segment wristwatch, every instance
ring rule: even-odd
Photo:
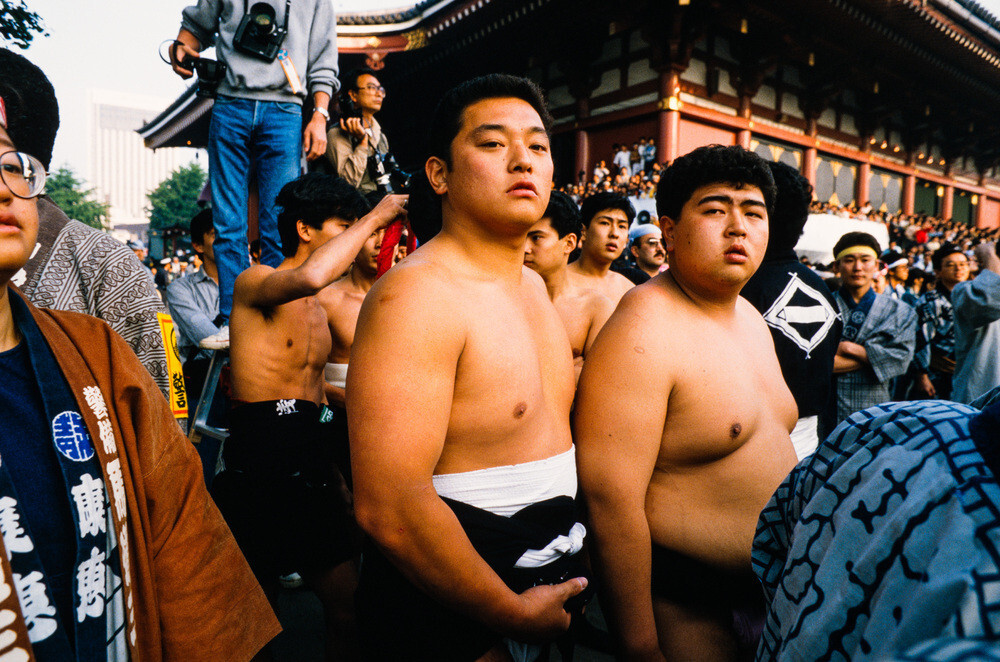
[[[330,121],[331,117],[329,112],[326,108],[320,107],[315,107],[314,112],[322,115],[326,120],[326,121]]]

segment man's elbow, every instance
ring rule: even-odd
[[[401,547],[406,527],[399,522],[390,509],[380,505],[375,499],[367,498],[360,494],[355,493],[354,511],[357,522],[363,532],[367,535],[380,547],[384,549],[394,549]]]

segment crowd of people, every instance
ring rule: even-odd
[[[387,137],[375,118],[387,93],[373,70],[356,70],[338,79],[330,32],[301,30],[332,23],[325,1],[286,7],[281,36],[248,30],[245,16],[206,0],[187,9],[170,57],[179,75],[190,75],[201,50],[213,42],[232,75],[219,88],[209,138],[212,205],[190,220],[191,242],[201,268],[171,280],[161,302],[153,279],[129,248],[68,218],[42,193],[59,114],[46,76],[22,57],[0,49],[0,445],[0,614],[0,653],[18,659],[271,659],[280,580],[298,574],[323,605],[327,659],[532,661],[594,629],[584,610],[599,595],[611,651],[623,659],[844,659],[994,654],[1000,614],[990,587],[1000,535],[1000,233],[931,218],[817,204],[803,175],[738,147],[706,146],[661,166],[652,138],[616,147],[610,167],[599,161],[589,181],[554,190],[549,115],[542,90],[525,78],[493,73],[448,90],[428,121],[428,156],[403,193],[395,191]],[[182,426],[213,357],[229,357],[227,440],[207,475]],[[833,264],[808,266],[793,251],[811,212],[841,214],[888,224],[888,247],[866,232],[846,232],[832,245]],[[251,259],[243,182],[253,169],[260,184],[261,259]],[[329,125],[328,100],[339,90],[345,115]],[[629,198],[654,197],[657,215],[637,211]],[[307,95],[316,112],[300,117]]]

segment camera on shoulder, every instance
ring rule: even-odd
[[[244,15],[241,19],[234,36],[234,46],[237,51],[269,62],[274,61],[287,34],[290,6],[290,0],[286,0],[284,21],[281,26],[277,25],[275,8],[266,2],[256,2],[247,10],[247,4],[248,0],[244,0]]]

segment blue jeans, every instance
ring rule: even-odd
[[[214,225],[216,232],[214,250],[219,272],[219,298],[220,314],[228,320],[232,308],[234,283],[238,275],[249,267],[247,228],[248,209],[247,204],[251,172],[256,174],[259,202],[258,209],[262,264],[275,267],[282,262],[275,204],[275,198],[282,187],[300,175],[301,167],[302,135],[301,106],[295,103],[249,100],[219,95],[214,104],[209,132],[208,147]]]

